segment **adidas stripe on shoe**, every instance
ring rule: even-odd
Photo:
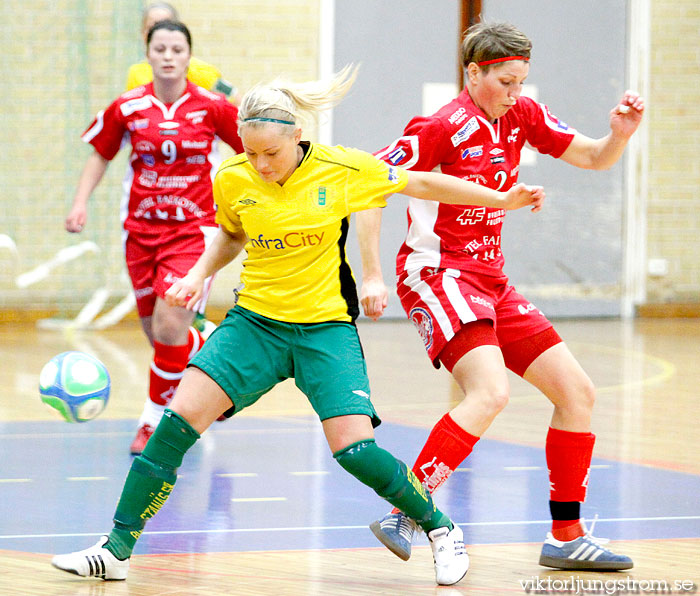
[[[386,514],[382,519],[374,522],[370,525],[370,529],[379,540],[383,544],[393,553],[406,562],[410,558],[411,554],[412,539],[418,527],[414,521],[401,512]]]
[[[123,580],[127,578],[130,560],[118,560],[105,546],[108,541],[108,536],[102,536],[96,545],[84,550],[62,555],[55,555],[51,562],[54,567],[67,572],[84,577],[93,577],[105,580]]]
[[[628,556],[616,554],[602,545],[605,540],[594,537],[590,532],[572,541],[564,542],[555,539],[550,531],[546,537],[541,553],[539,564],[545,566],[559,569],[576,570],[605,570],[612,571],[629,569],[633,567],[633,561]]]

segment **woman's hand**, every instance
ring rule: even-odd
[[[545,192],[542,186],[529,186],[522,183],[518,183],[505,193],[503,209],[512,210],[530,206],[532,212],[537,212],[542,208],[545,197]]]
[[[71,233],[81,233],[87,220],[87,211],[85,205],[74,205],[65,220],[64,226],[67,231]]]
[[[172,284],[165,294],[166,303],[170,306],[177,306],[184,307],[189,310],[193,310],[203,293],[204,279],[191,270],[183,278]]]
[[[388,303],[388,291],[386,286],[381,278],[364,278],[361,286],[360,301],[365,315],[375,321],[381,317]]]

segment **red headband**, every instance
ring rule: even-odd
[[[484,61],[476,63],[480,66],[482,66],[508,61],[517,60],[521,60],[529,63],[529,57],[521,56],[510,56]]]

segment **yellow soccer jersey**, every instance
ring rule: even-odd
[[[187,79],[196,85],[208,90],[222,93],[228,97],[234,93],[235,89],[231,84],[223,79],[220,72],[215,66],[191,56],[187,75]],[[127,77],[127,91],[149,83],[153,80],[153,75],[151,66],[146,62],[141,62],[132,65],[129,69]]]
[[[272,319],[294,323],[313,323],[329,321],[353,321],[359,314],[358,300],[354,278],[345,251],[350,213],[366,209],[386,206],[385,195],[401,191],[407,185],[408,173],[357,149],[302,143],[308,147],[302,162],[283,185],[265,182],[256,172],[243,153],[223,162],[214,180],[214,197],[218,207],[216,221],[231,234],[244,230],[249,239],[245,247],[247,252],[241,277],[244,286],[238,298],[240,306]]]

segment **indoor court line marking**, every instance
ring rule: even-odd
[[[31,482],[34,480],[30,478],[0,478],[0,483],[22,483]]]
[[[216,475],[217,477],[226,478],[235,478],[252,477],[256,477],[259,475],[256,473],[247,473],[243,472],[241,473],[217,473]]]
[[[142,535],[181,535],[204,534],[252,533],[275,532],[296,532],[367,529],[367,524],[361,525],[329,526],[284,527],[264,528],[240,528],[218,529],[146,531]],[[551,525],[552,519],[542,520],[486,521],[478,522],[455,522],[458,526],[465,527],[490,526],[543,525]],[[598,518],[596,522],[634,522],[700,520],[700,515],[692,516],[665,516],[643,517],[613,518]],[[28,534],[12,535],[0,535],[0,539],[64,538],[69,537],[88,537],[104,535],[104,532],[85,532],[81,533]],[[696,539],[691,536],[681,539]]]
[[[134,433],[130,431],[112,431],[90,432],[59,432],[43,433],[45,432],[4,434],[0,435],[0,440],[9,440],[13,439],[18,440],[81,438],[130,437]],[[260,428],[256,429],[214,429],[212,434],[258,434],[262,432],[266,434],[299,434],[308,432],[309,428],[267,429]],[[49,421],[36,421],[39,422],[54,422],[54,419]]]
[[[285,501],[288,499],[285,497],[260,497],[256,498],[232,498],[231,501],[236,503],[251,502],[268,502],[281,501]]]
[[[539,466],[505,466],[501,469],[508,471],[540,471],[546,468]],[[590,465],[590,469],[606,469],[611,468],[611,465],[603,464],[594,464]]]

